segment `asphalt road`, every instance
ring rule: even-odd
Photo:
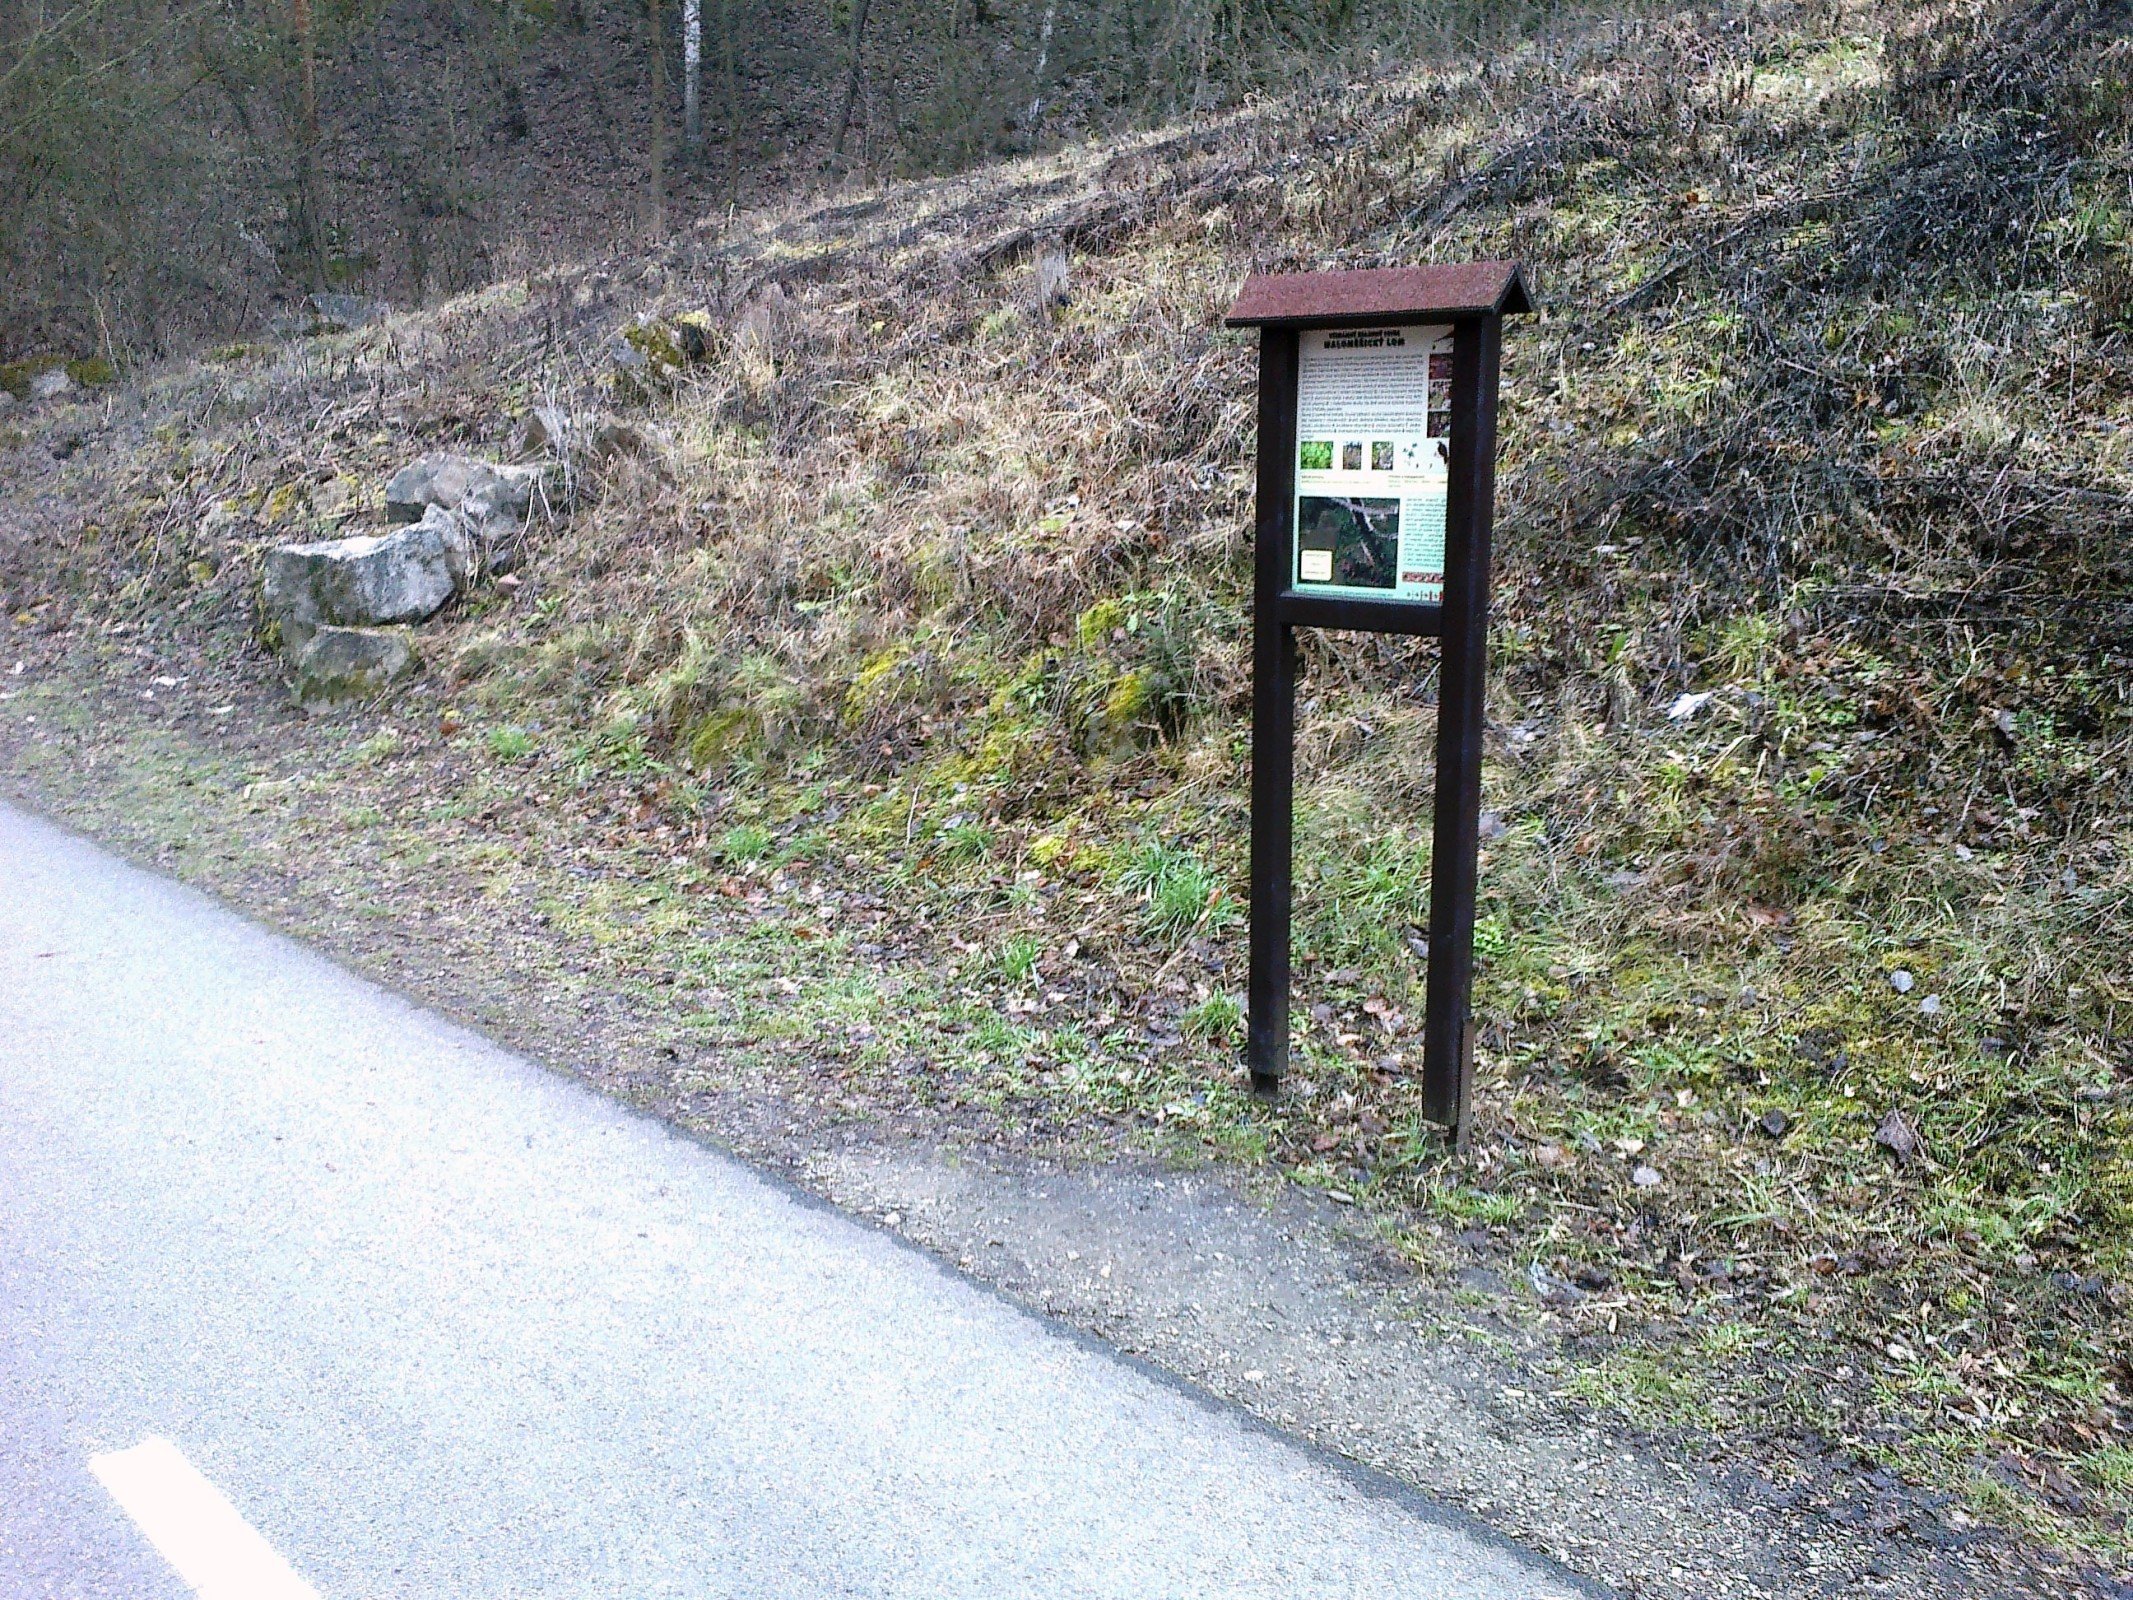
[[[1504,1544],[1013,1308],[896,1239],[832,1212],[247,923],[197,894],[115,861],[52,827],[0,806],[0,1597],[185,1597],[175,1560],[209,1600],[300,1591],[333,1600],[397,1597],[907,1596],[1386,1597],[1547,1600],[1583,1591]],[[214,1576],[221,1518],[261,1546],[246,1557],[299,1585]]]

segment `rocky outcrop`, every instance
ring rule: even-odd
[[[469,583],[477,562],[473,539],[458,514],[431,505],[418,522],[387,534],[283,546],[267,555],[261,596],[267,614],[279,625],[284,644],[298,652],[321,627],[364,628],[426,620]]]
[[[478,552],[497,570],[506,570],[518,538],[530,521],[542,485],[543,467],[500,465],[465,456],[438,454],[425,457],[396,473],[388,483],[385,496],[387,517],[398,522],[414,522],[436,507],[459,514],[478,541]]]
[[[504,466],[461,455],[435,454],[418,460],[394,475],[386,487],[386,513],[397,526],[380,534],[284,545],[268,553],[262,579],[261,606],[279,633],[298,701],[311,710],[372,697],[415,670],[413,647],[394,625],[424,622],[484,575],[507,571],[540,499],[544,467]]]
[[[407,637],[401,630],[327,626],[314,629],[291,657],[291,685],[297,701],[307,710],[321,711],[346,702],[372,699],[411,674],[417,662]]]

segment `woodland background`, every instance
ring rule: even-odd
[[[6,0],[0,25],[0,362],[43,352],[118,362],[241,331],[323,289],[415,304],[631,239],[657,240],[673,216],[694,218],[807,183],[921,173],[1229,102],[1256,86],[1338,75],[1370,59],[1512,27],[1559,8],[1469,0],[1448,7],[1409,0],[649,0]],[[697,112],[689,113],[685,5],[698,12]]]

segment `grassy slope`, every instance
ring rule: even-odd
[[[496,884],[558,860],[626,862],[619,880],[542,901],[558,933],[626,950],[709,1039],[808,1043],[844,1108],[931,1112],[981,1137],[1136,1138],[1283,1169],[1369,1205],[1429,1271],[1508,1255],[1559,1332],[1564,1389],[1646,1421],[1827,1442],[1968,1495],[1985,1513],[2116,1554],[2133,1484],[2125,1307],[2133,1178],[2129,1093],[2127,584],[2127,60],[2108,7],[2049,3],[1982,10],[1778,6],[1580,31],[1474,69],[1392,74],[1306,106],[1270,104],[1198,131],[706,230],[661,260],[508,285],[368,334],[210,364],[151,385],[124,472],[81,483],[16,567],[16,605],[80,647],[117,617],[210,678],[259,680],[248,602],[261,546],[362,503],[413,446],[501,439],[514,408],[551,395],[596,405],[603,343],[632,311],[713,306],[712,356],[647,403],[656,456],[586,472],[513,603],[487,593],[429,632],[434,676],[373,719],[331,782],[376,802],[346,826],[390,854],[427,828],[490,819],[461,860]],[[1486,255],[1527,258],[1551,313],[1509,341],[1480,1006],[1486,1023],[1472,1152],[1451,1160],[1416,1114],[1432,671],[1426,646],[1327,637],[1309,645],[1300,800],[1299,1073],[1279,1108],[1251,1104],[1237,1074],[1251,348],[1217,323],[1244,269]],[[1072,300],[1049,318],[1029,310],[1023,228],[1074,243]],[[700,942],[689,896],[790,913]]]

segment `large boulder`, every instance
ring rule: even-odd
[[[539,465],[501,465],[466,456],[437,454],[422,458],[397,472],[388,483],[385,494],[387,518],[397,522],[416,522],[434,507],[460,514],[474,532],[484,553],[499,553],[511,546],[529,523],[545,470]],[[490,562],[502,571],[504,562]]]
[[[285,645],[295,652],[321,627],[369,627],[426,620],[467,585],[477,560],[471,538],[457,514],[431,506],[419,522],[381,536],[366,536],[277,547],[267,556],[261,595],[265,610],[279,626]]]
[[[321,711],[346,702],[372,699],[411,674],[416,666],[415,654],[401,630],[325,626],[313,631],[291,657],[291,686],[297,700],[306,710]]]

